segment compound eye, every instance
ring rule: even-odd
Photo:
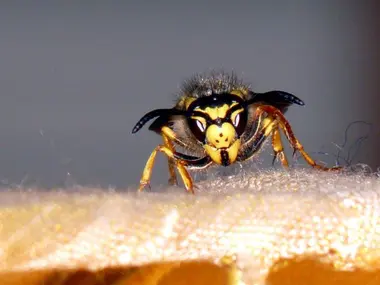
[[[188,122],[189,124],[190,129],[192,133],[198,141],[203,142],[205,141],[206,122],[203,118],[196,118],[192,117],[194,118],[189,118]]]
[[[241,111],[234,116],[232,116],[232,122],[235,128],[238,135],[239,136],[241,136],[245,129],[247,121],[247,115],[246,111]]]

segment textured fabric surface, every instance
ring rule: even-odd
[[[0,224],[0,284],[302,284],[297,282],[314,284],[380,284],[380,179],[373,175],[340,173],[340,174],[298,169],[293,171],[266,171],[241,174],[200,183],[195,196],[184,193],[183,189],[174,187],[158,193],[115,192],[107,190],[82,188],[59,190],[47,192],[35,190],[25,191],[5,190],[1,193]]]

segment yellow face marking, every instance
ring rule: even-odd
[[[206,119],[202,117],[198,116],[191,116],[191,118],[197,120],[202,124],[204,129],[206,129],[207,126]]]
[[[218,118],[223,118],[225,117],[227,112],[230,107],[229,105],[225,104],[220,107],[206,107],[205,109],[201,109],[200,107],[195,108],[196,111],[199,111],[206,114],[213,120],[217,119]]]
[[[234,126],[230,123],[225,122],[220,126],[214,124],[208,127],[206,131],[206,135],[207,143],[204,147],[206,152],[215,163],[219,164],[223,164],[222,157],[222,151],[227,152],[228,156],[228,163],[230,164],[236,161],[237,156],[240,148],[240,139],[236,139],[236,132]]]
[[[231,108],[239,103],[235,102],[234,102],[230,105],[230,109]]]
[[[209,144],[217,148],[226,148],[230,146],[235,138],[236,134],[235,128],[229,123],[224,123],[220,126],[218,126],[214,124],[208,127],[207,131],[206,132],[206,137],[208,144]]]
[[[229,160],[229,164],[231,164],[235,162],[240,148],[241,143],[240,139],[238,139],[234,141],[234,142],[231,146],[225,149],[225,150],[228,154]],[[222,158],[221,153],[222,149],[219,149],[214,147],[210,145],[205,145],[204,147],[206,152],[214,162],[218,164],[222,164]]]
[[[236,102],[235,102],[230,105],[226,104],[225,104],[219,107],[206,107],[205,109],[201,109],[200,107],[195,108],[195,110],[209,115],[212,120],[214,120],[218,118],[225,118],[227,113],[229,109],[237,104]]]
[[[227,112],[229,108],[230,107],[226,104],[222,105],[224,106],[218,107],[207,107],[205,110],[205,112],[209,115],[212,120],[214,120],[218,118],[225,118]]]
[[[241,143],[240,139],[237,139],[232,145],[232,146],[227,149],[227,151],[229,155],[229,160],[230,164],[234,163],[236,160],[240,147]]]
[[[239,109],[235,111],[231,114],[231,121],[234,122],[235,122],[236,116],[240,113],[244,111],[244,109],[242,108],[240,109]]]

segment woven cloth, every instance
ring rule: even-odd
[[[58,189],[53,191],[31,190],[3,190],[0,195],[0,284],[370,284],[380,284],[380,178],[363,174],[333,173],[299,169],[290,171],[262,171],[223,177],[199,183],[195,196],[186,193],[183,189],[172,187],[156,193],[128,191],[116,191],[78,187],[71,189]]]

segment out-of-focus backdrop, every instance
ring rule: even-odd
[[[360,120],[373,124],[370,134],[365,123],[355,125],[349,130],[347,143],[342,154],[347,157],[348,148],[364,135],[369,135],[359,149],[354,161],[366,163],[375,169],[380,165],[380,111],[380,34],[379,1],[336,0],[332,1],[201,1],[188,1],[145,2],[141,1],[60,1],[2,1],[0,6],[0,178],[2,186],[16,185],[49,187],[75,184],[125,187],[138,183],[143,166],[152,149],[161,142],[161,138],[145,129],[136,135],[131,134],[132,127],[143,114],[151,109],[171,106],[181,81],[195,73],[214,69],[233,70],[260,92],[276,89],[288,91],[304,99],[306,107],[292,107],[287,115],[299,139],[315,158],[333,164],[338,148],[335,144],[343,144],[346,127],[354,121]],[[166,183],[167,167],[161,155],[153,174],[154,183]],[[314,153],[329,152],[329,156]]]

